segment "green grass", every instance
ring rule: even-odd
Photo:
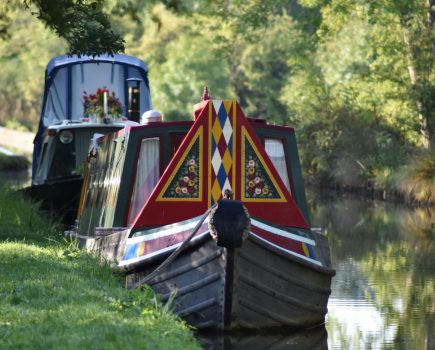
[[[127,290],[122,287],[122,277],[114,273],[108,266],[101,263],[94,257],[79,249],[72,243],[64,239],[56,223],[39,215],[38,206],[25,200],[18,195],[7,192],[0,183],[0,349],[200,349],[199,345],[193,337],[191,330],[166,308],[160,304],[151,289],[140,290]]]

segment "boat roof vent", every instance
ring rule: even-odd
[[[163,118],[162,114],[159,112],[155,110],[151,110],[144,112],[142,116],[141,115],[141,120],[140,124],[143,125],[145,125],[153,123],[162,122]]]

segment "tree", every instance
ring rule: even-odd
[[[208,37],[202,31],[200,27],[196,26],[190,17],[185,15],[175,14],[162,5],[157,5],[152,8],[144,10],[138,14],[142,22],[147,24],[147,31],[139,31],[142,35],[135,35],[136,31],[132,27],[126,37],[128,48],[127,53],[137,56],[145,60],[150,65],[150,81],[153,99],[153,105],[164,114],[165,118],[169,120],[189,118],[192,114],[192,106],[200,101],[204,86],[208,86],[211,92],[211,96],[215,98],[224,98],[235,95],[231,90],[231,76],[227,62],[223,59]]]
[[[30,129],[37,126],[41,105],[45,68],[49,60],[54,56],[64,54],[67,47],[66,42],[51,31],[45,29],[42,23],[29,13],[17,7],[9,12],[11,20],[8,33],[9,37],[6,41],[0,39],[0,61],[2,68],[0,76],[0,118],[0,124],[15,127],[21,124]]]
[[[22,4],[43,23],[60,37],[67,41],[69,54],[74,54],[81,55],[86,54],[94,56],[103,53],[107,53],[112,54],[122,52],[125,50],[123,38],[112,30],[108,15],[104,10],[105,0],[14,0],[3,3],[0,9],[0,38],[7,39],[10,35],[11,19],[12,21],[11,13]]]
[[[320,7],[323,16],[322,27],[318,34],[325,40],[329,40],[339,34],[347,23],[364,19],[369,29],[373,30],[369,34],[369,49],[373,56],[367,61],[371,63],[371,71],[378,74],[379,79],[388,79],[393,82],[397,82],[407,89],[406,98],[413,106],[415,118],[419,124],[420,139],[423,147],[429,148],[435,135],[435,66],[435,34],[433,30],[435,23],[434,0],[380,0],[369,2],[363,2],[348,0],[302,0],[307,5]],[[391,68],[384,65],[388,62],[399,75],[387,71]],[[402,62],[401,68],[396,64]],[[399,110],[395,113],[400,114]]]

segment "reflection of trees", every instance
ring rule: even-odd
[[[433,340],[434,333],[435,295],[434,288],[435,282],[433,249],[423,249],[418,245],[414,245],[410,242],[401,241],[393,243],[383,252],[371,253],[361,261],[360,267],[362,272],[367,276],[371,285],[375,292],[373,301],[385,315],[385,324],[394,323],[398,325],[396,340],[401,349],[430,349],[427,344]]]
[[[358,260],[369,252],[386,246],[397,238],[397,226],[392,217],[385,209],[385,204],[380,202],[370,202],[352,197],[345,197],[338,199],[324,198],[312,205],[313,219],[313,224],[321,227],[327,232],[334,264],[339,262],[351,258]]]
[[[346,198],[338,200],[328,201],[313,208],[315,223],[327,229],[334,262],[342,280],[358,278],[359,282],[353,281],[351,284],[364,289],[364,299],[375,306],[382,316],[383,329],[379,331],[386,333],[389,326],[394,325],[394,344],[383,344],[383,349],[435,349],[435,251],[433,241],[434,233],[431,227],[434,217],[430,210],[422,209],[392,208],[385,205],[370,205],[360,200]],[[362,276],[354,274],[348,277],[341,266],[350,266],[349,259]],[[328,319],[328,328],[344,327],[336,320]],[[361,290],[352,293],[352,299],[360,298]],[[350,340],[343,339],[342,345],[346,345]]]

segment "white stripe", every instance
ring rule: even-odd
[[[200,220],[196,220],[180,226],[180,223],[176,223],[171,225],[162,226],[162,230],[152,234],[147,234],[146,231],[141,231],[142,235],[130,238],[127,241],[127,245],[129,245],[145,241],[156,239],[186,231],[195,227]],[[201,226],[208,222],[208,218],[206,218]]]
[[[292,251],[288,250],[269,241],[264,239],[265,238],[260,237],[256,234],[252,232],[249,232],[258,238],[266,243],[271,245],[275,247],[276,248],[291,254],[297,257],[310,262],[319,266],[323,266],[321,262],[302,255]]]
[[[251,218],[251,223],[255,226],[271,233],[284,237],[292,239],[297,241],[302,242],[315,246],[315,241],[311,239],[307,238],[287,232],[288,231],[281,230],[275,227],[270,226]]]
[[[118,266],[123,266],[137,262],[144,260],[165,252],[172,250],[174,250],[183,244],[183,242],[181,242],[164,248],[160,250],[141,256],[133,258],[127,260],[123,260],[118,263]],[[191,241],[196,240],[204,235],[209,233],[209,231],[207,231],[197,236],[195,236]]]

